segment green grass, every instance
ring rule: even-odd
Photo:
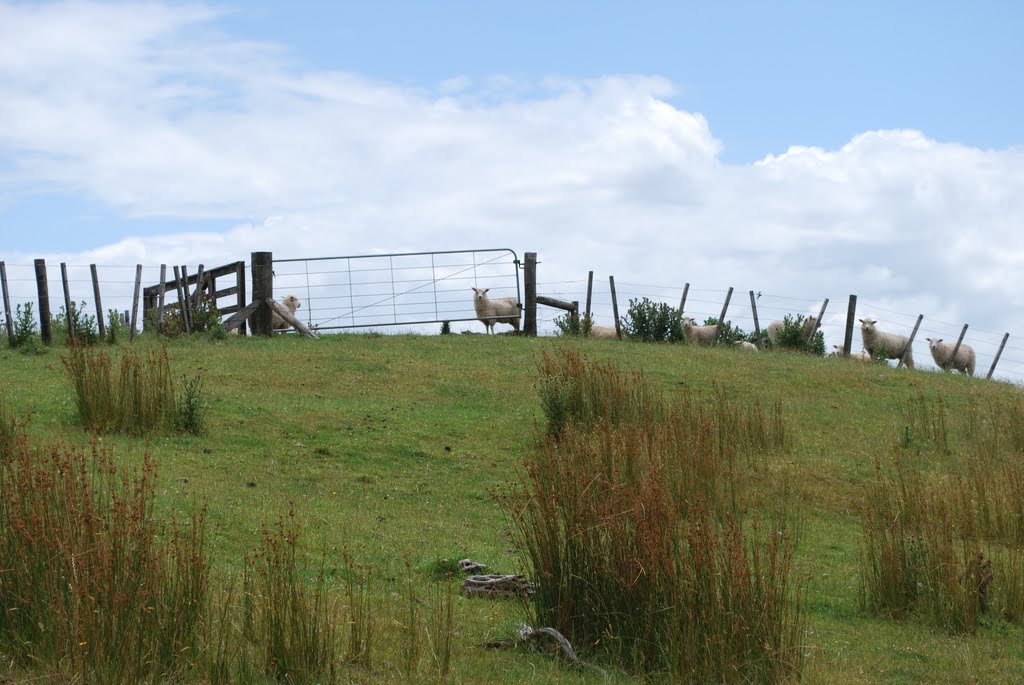
[[[744,514],[770,513],[783,500],[800,513],[793,575],[801,580],[807,626],[804,683],[1013,682],[1024,680],[1024,630],[1011,622],[983,618],[975,635],[952,635],[913,617],[878,617],[860,607],[861,502],[875,474],[875,459],[890,454],[909,424],[923,446],[913,459],[921,471],[950,472],[954,457],[936,448],[942,438],[924,420],[908,419],[908,402],[923,394],[950,415],[997,400],[1019,400],[1020,388],[969,378],[788,354],[745,355],[734,350],[587,340],[530,339],[507,336],[340,336],[313,341],[291,336],[263,339],[178,339],[168,342],[171,373],[202,377],[205,426],[202,436],[160,431],[141,437],[110,434],[101,439],[121,465],[139,467],[147,450],[158,469],[156,516],[186,520],[194,500],[207,501],[205,545],[213,574],[233,578],[244,571],[246,554],[262,545],[262,527],[288,513],[291,501],[302,527],[302,548],[314,565],[325,548],[323,575],[344,600],[348,564],[344,550],[372,574],[368,604],[380,610],[372,667],[347,665],[343,678],[369,682],[408,682],[410,653],[422,653],[418,679],[438,682],[443,650],[432,656],[429,632],[413,642],[405,636],[403,616],[416,615],[423,625],[438,620],[433,603],[410,604],[407,580],[417,582],[421,600],[432,592],[438,560],[470,557],[501,573],[525,569],[510,539],[510,520],[491,494],[519,480],[522,464],[545,429],[538,391],[542,353],[569,346],[624,370],[641,369],[647,381],[667,396],[715,397],[717,391],[782,403],[790,447],[781,454],[759,456],[746,470]],[[454,596],[449,681],[472,683],[600,683],[602,677],[546,654],[482,648],[485,642],[511,636],[525,612],[515,604]],[[34,444],[60,440],[84,446],[92,439],[79,423],[73,390],[63,376],[57,349],[38,357],[2,347],[0,351],[0,397]],[[134,344],[143,354],[160,346],[144,337]],[[5,674],[16,681],[39,674],[22,670]]]

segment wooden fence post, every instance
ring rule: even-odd
[[[273,260],[271,252],[251,252],[253,295],[253,301],[260,304],[249,320],[253,335],[272,336],[272,311],[265,303],[265,299],[273,297]]]
[[[716,327],[715,336],[712,342],[712,346],[717,345],[719,335],[723,327],[726,314],[731,298],[733,291],[733,287],[730,286],[727,292],[727,295],[719,318],[718,319]]]
[[[911,349],[920,325],[923,319],[923,314],[919,314],[908,341],[898,362],[896,368],[902,368],[907,351]]]
[[[821,308],[816,319],[815,325],[813,326],[806,342],[809,346],[813,341],[815,336],[821,324],[823,317],[825,311],[829,302],[829,298],[825,298]]]
[[[49,345],[52,343],[52,332],[50,312],[50,308],[45,260],[43,259],[35,259],[34,264],[39,302],[39,309],[38,313],[40,322],[40,332],[44,344]]]
[[[236,297],[237,305],[239,310],[243,309],[247,304],[246,297],[246,282],[245,263],[240,261],[236,270],[236,280],[237,290]],[[247,332],[245,320],[238,327],[239,335],[245,336]]]
[[[160,270],[160,282],[158,288],[158,301],[157,306],[158,310],[157,321],[157,333],[162,335],[164,327],[165,313],[164,309],[165,305],[166,285],[166,265],[161,263]]]
[[[848,311],[846,325],[843,350],[844,356],[850,356],[851,352],[853,331],[856,314],[857,295],[851,294],[849,297]]]
[[[755,295],[753,290],[750,290],[749,292],[755,336],[755,343],[758,348],[760,348],[762,344],[758,315],[756,307]]]
[[[5,324],[10,346],[14,348],[15,340],[13,322],[7,280],[5,261],[0,261],[0,288],[2,288],[2,297],[5,316]]]
[[[137,264],[131,315],[131,319],[129,331],[129,340],[134,340],[138,318],[139,300],[143,267],[141,264]]]
[[[1003,337],[1000,345],[985,379],[991,379],[997,364],[1009,337],[1009,333],[1007,331]]]
[[[60,265],[61,271],[61,276],[65,307],[65,315],[69,340],[74,341],[76,337],[76,332],[74,326],[73,306],[71,301],[67,271],[67,264],[62,261]]]
[[[180,266],[176,265],[173,268],[175,281],[176,291],[178,299],[179,315],[181,318],[183,327],[187,333],[191,333],[191,328],[187,317],[184,310],[184,300],[185,298],[182,283]]]
[[[525,312],[523,326],[524,335],[537,336],[537,307],[536,276],[537,254],[533,252],[524,252],[524,279],[525,301]]]
[[[682,294],[678,311],[681,316],[684,312],[685,304],[687,297],[689,284],[688,282],[684,284],[683,294]]]
[[[97,264],[90,264],[91,279],[93,288],[99,335],[101,339],[105,339],[105,323],[101,298],[101,294],[98,277]]]
[[[617,339],[622,337],[620,320],[618,311],[616,291],[614,281],[614,276],[609,276],[610,289],[613,309],[613,315]]]
[[[594,272],[592,270],[588,272],[588,279],[586,301],[585,317],[590,319],[591,315],[593,276]]]
[[[957,352],[959,350],[966,333],[968,329],[968,324],[964,324],[960,334],[954,346],[950,359],[951,363],[956,359]]]
[[[187,322],[187,330],[191,331],[194,327],[191,304],[192,297],[189,288],[189,279],[186,265],[181,265],[181,278],[184,298],[182,302],[182,313]]]

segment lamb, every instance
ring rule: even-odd
[[[297,309],[301,307],[301,302],[298,297],[293,294],[287,294],[280,303],[294,315]],[[275,330],[286,330],[291,328],[291,324],[285,321],[281,316],[274,312],[272,315],[272,328]]]
[[[475,310],[478,318],[485,326],[487,333],[493,333],[495,323],[506,323],[512,325],[515,331],[519,332],[520,318],[520,306],[517,299],[511,297],[491,299],[486,295],[490,288],[478,289],[473,287]]]
[[[873,361],[873,359],[869,353],[863,350],[857,354],[852,353],[848,354],[844,353],[842,345],[833,345],[833,353],[835,357],[851,359],[856,361],[867,362]]]
[[[746,351],[755,352],[759,351],[756,345],[748,341],[736,341],[735,344],[739,349]]]
[[[976,357],[974,350],[968,344],[961,344],[954,359],[953,354],[954,345],[950,343],[944,343],[942,338],[937,339],[927,338],[931,354],[936,364],[945,371],[956,370],[969,375],[973,377],[975,371]]]
[[[711,346],[714,342],[718,328],[716,325],[694,326],[695,321],[692,317],[686,316],[681,319],[683,329],[684,337],[688,343],[706,346]]]
[[[913,369],[914,365],[909,337],[885,332],[876,329],[877,320],[869,318],[860,319],[863,345],[873,359],[883,353],[886,359],[900,359],[909,368]]]
[[[777,345],[778,337],[785,325],[785,321],[777,320],[769,324],[766,330],[767,337],[773,346]],[[802,331],[805,340],[809,338],[817,323],[817,317],[811,316],[802,323]]]
[[[614,326],[600,325],[595,324],[590,327],[590,337],[608,339],[617,339],[618,337]]]

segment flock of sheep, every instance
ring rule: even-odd
[[[908,368],[914,368],[912,349],[909,337],[883,331],[877,328],[877,320],[870,318],[859,319],[864,349],[861,353],[848,355],[853,359],[867,361],[880,358],[901,360]],[[473,288],[476,315],[485,326],[488,333],[493,332],[495,323],[509,323],[518,333],[520,306],[516,298],[487,298],[488,289]],[[954,356],[954,345],[939,338],[926,338],[931,354],[937,366],[945,371],[954,370],[974,376],[977,357],[972,347],[962,343]],[[686,316],[682,318],[684,336],[689,343],[706,346],[713,344],[718,328],[713,325],[698,326],[692,317]],[[590,330],[590,336],[598,338],[617,338],[616,330],[613,326],[593,325]],[[768,340],[775,344],[784,325],[784,321],[773,321],[766,329]],[[812,316],[803,321],[803,334],[808,337],[817,329],[817,318]],[[753,352],[759,349],[752,343],[743,341],[736,344]],[[837,356],[844,356],[841,347],[833,346]]]
[[[875,319],[863,317],[860,321],[864,352],[849,355],[853,360],[868,361],[880,358],[901,360],[908,368],[915,368],[909,337],[883,331],[877,328]],[[520,329],[520,305],[516,297],[488,298],[489,288],[473,288],[476,317],[485,325],[486,333],[493,333],[497,323],[510,324],[517,333]],[[954,345],[940,339],[926,338],[931,354],[937,366],[945,371],[954,370],[974,376],[977,357],[972,347],[962,343],[954,356]],[[698,326],[692,317],[686,316],[682,318],[684,336],[688,343],[707,346],[714,342],[717,327],[713,325]],[[612,326],[592,325],[590,335],[597,338],[617,338],[616,329]],[[773,321],[766,329],[768,340],[775,344],[784,325],[784,321]],[[302,304],[295,295],[287,295],[281,302],[293,314]],[[803,321],[803,332],[808,338],[817,328],[817,318],[812,316]],[[285,330],[290,325],[275,313],[272,326],[276,330]],[[744,341],[736,344],[751,351],[759,350],[754,344]],[[833,346],[836,356],[844,356],[840,346]]]

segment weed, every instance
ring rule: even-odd
[[[125,327],[122,320],[122,314],[117,310],[111,308],[108,312],[108,320],[106,326],[106,342],[112,345],[116,345],[118,341],[125,333]]]
[[[446,320],[441,322],[440,335],[451,335],[451,327],[450,322]]]
[[[52,322],[54,339],[69,344],[72,340],[76,343],[88,345],[95,344],[99,339],[97,326],[95,317],[88,314],[84,300],[77,306],[72,302],[70,315],[62,305],[57,315],[53,317]]]
[[[198,374],[191,376],[185,374],[181,375],[182,388],[182,394],[178,404],[177,426],[179,430],[194,435],[202,434],[204,426],[206,406],[202,399],[203,383],[202,377]]]

